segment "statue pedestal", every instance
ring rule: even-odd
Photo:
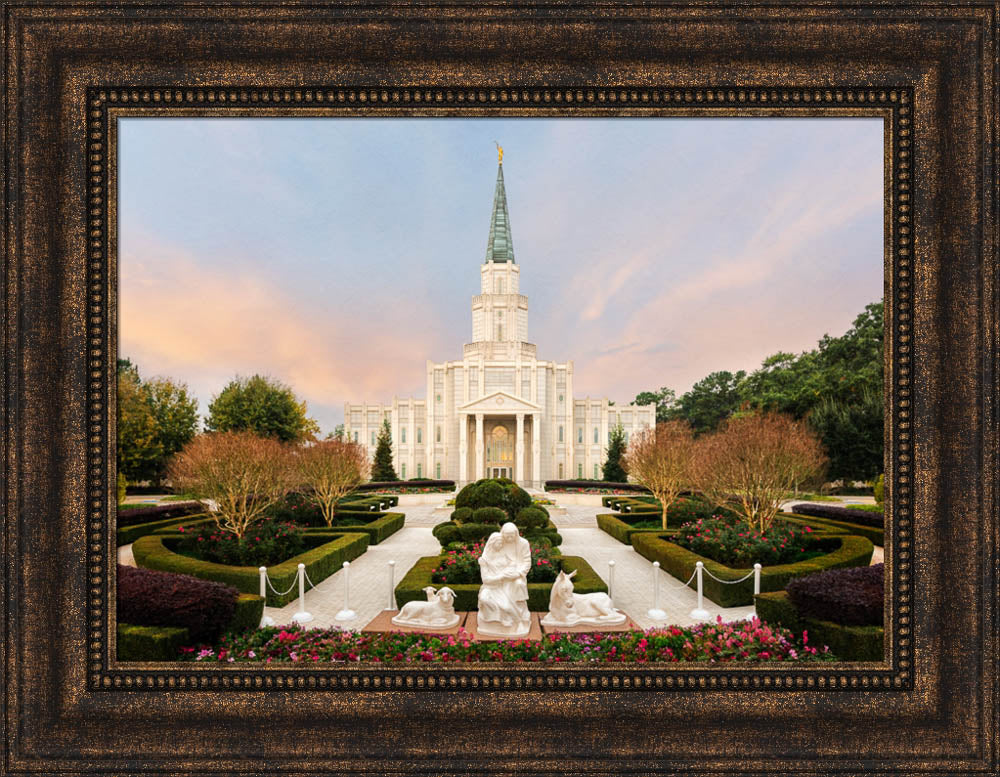
[[[550,626],[540,623],[544,635],[565,633],[569,634],[590,633],[615,633],[636,630],[640,630],[638,626],[627,616],[623,623],[615,624],[594,625],[590,624],[580,624],[573,626]]]
[[[456,613],[460,616],[457,624],[448,628],[422,627],[411,627],[392,624],[391,619],[397,615],[399,611],[385,610],[380,613],[361,630],[362,632],[377,633],[395,632],[410,633],[449,634],[457,634],[466,621],[467,613],[462,612]]]
[[[471,633],[473,641],[484,642],[525,639],[534,640],[540,640],[542,637],[542,630],[539,621],[539,614],[534,612],[530,612],[531,618],[531,624],[528,634],[515,637],[510,637],[482,634],[478,630],[478,612],[469,612],[464,625],[465,631]]]

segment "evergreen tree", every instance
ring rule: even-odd
[[[619,422],[611,432],[606,461],[603,466],[603,481],[621,483],[626,482],[627,476],[622,464],[622,459],[626,450],[624,429]]]
[[[391,445],[391,428],[388,419],[384,421],[378,436],[371,475],[371,480],[378,482],[398,480],[393,464]]]
[[[251,431],[259,436],[275,438],[282,442],[297,442],[312,439],[320,428],[314,419],[308,417],[306,403],[298,399],[290,387],[276,380],[259,375],[248,378],[238,377],[227,385],[210,403],[206,427],[208,431]]]

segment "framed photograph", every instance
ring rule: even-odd
[[[653,774],[683,772],[997,773],[997,388],[995,4],[969,2],[948,6],[515,5],[361,6],[5,4],[5,485],[4,773]]]

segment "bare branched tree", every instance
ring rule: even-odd
[[[690,487],[695,444],[692,429],[686,422],[679,420],[658,423],[654,428],[647,428],[632,437],[623,462],[625,470],[632,479],[649,489],[662,505],[662,526],[666,530],[668,509],[682,491]]]
[[[311,490],[328,526],[333,526],[337,502],[369,477],[370,465],[367,453],[360,444],[336,438],[321,441],[303,448],[296,453],[297,468],[302,485]]]
[[[766,530],[775,518],[785,494],[797,484],[818,477],[825,467],[826,459],[819,440],[804,422],[778,413],[754,413],[732,417],[716,432],[699,439],[692,473],[695,485],[709,500],[718,505],[727,504],[736,508],[751,526],[760,531]]]
[[[248,431],[199,434],[174,456],[169,466],[168,475],[175,489],[214,501],[218,510],[211,513],[220,529],[242,538],[251,526],[263,518],[267,509],[282,499],[296,482],[289,446],[272,439],[264,439]]]

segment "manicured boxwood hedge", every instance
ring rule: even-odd
[[[641,493],[649,493],[645,487],[632,483],[624,483],[589,480],[548,480],[544,482],[544,491],[557,491],[569,489],[594,488]]]
[[[174,517],[135,525],[118,529],[116,536],[116,542],[118,547],[132,543],[141,537],[163,530],[170,530],[180,526],[199,526],[214,519],[210,518],[190,521],[179,520]]]
[[[391,490],[400,493],[418,493],[430,489],[437,491],[450,492],[455,490],[457,484],[452,480],[445,480],[419,479],[415,478],[405,481],[376,481],[365,483],[357,487],[356,492]]]
[[[132,548],[136,564],[143,567],[191,575],[203,579],[226,583],[245,593],[259,593],[259,572],[257,567],[245,566],[232,566],[203,561],[176,553],[174,549],[181,540],[181,534],[165,534],[146,535],[133,543]],[[307,576],[316,584],[340,569],[344,561],[352,560],[364,553],[370,543],[368,533],[321,529],[306,530],[305,540],[312,548],[290,559],[268,568],[268,575],[275,589],[283,591],[291,586],[297,574],[297,564],[305,563]],[[297,598],[297,588],[281,596],[268,589],[267,606],[283,606]]]
[[[801,617],[789,599],[787,591],[772,591],[755,596],[755,607],[758,617],[772,626],[783,626],[797,633],[807,632],[809,644],[816,646],[822,644],[829,646],[831,652],[839,658],[849,661],[872,661],[879,662],[884,660],[884,628],[880,626],[846,626],[828,621]]]
[[[387,508],[398,506],[399,496],[390,494],[374,495],[365,495],[353,493],[344,497],[337,502],[337,513],[343,510],[352,511],[379,512]]]
[[[119,528],[171,518],[177,518],[204,511],[205,507],[196,501],[186,501],[182,502],[172,502],[160,505],[137,505],[132,507],[118,508],[116,518],[116,527]]]
[[[189,629],[183,627],[165,626],[139,626],[120,622],[117,626],[117,659],[121,661],[175,661],[181,647],[188,646],[197,641],[191,638]],[[258,628],[264,608],[264,599],[258,595],[250,594],[238,594],[235,611],[232,619],[223,631],[242,631]]]
[[[791,511],[800,515],[806,515],[836,521],[851,523],[875,528],[880,530],[884,528],[884,517],[883,513],[826,504],[815,504],[803,503],[792,505]]]
[[[339,531],[362,532],[369,534],[370,545],[378,544],[403,527],[406,514],[400,513],[356,513],[349,511],[338,511],[336,518],[338,522],[334,529]],[[363,522],[358,524],[340,523],[346,519],[355,519]]]
[[[779,519],[792,523],[809,526],[813,529],[822,533],[853,534],[868,538],[875,546],[884,546],[884,533],[882,529],[870,526],[827,519],[812,516],[781,513]]]
[[[419,559],[396,586],[395,593],[397,606],[401,608],[410,601],[426,601],[425,587],[433,585],[436,589],[444,586],[430,582],[432,570],[440,564],[443,557],[433,556]],[[574,591],[580,593],[607,592],[606,584],[583,558],[575,556],[557,556],[553,558],[567,572],[578,571],[573,579]],[[456,594],[454,605],[455,611],[471,611],[478,610],[478,593],[481,586],[477,583],[448,585]],[[528,606],[530,611],[541,612],[548,611],[551,593],[552,583],[528,583]]]
[[[763,567],[761,575],[761,592],[783,590],[789,580],[822,570],[869,565],[874,549],[873,544],[865,538],[853,535],[824,535],[810,540],[811,544],[830,551],[824,555],[796,563]],[[734,569],[694,553],[671,542],[674,532],[635,532],[630,540],[638,553],[651,561],[659,561],[664,570],[680,581],[687,581],[694,571],[698,560],[702,561],[706,570],[722,580],[737,580],[748,573],[751,569]],[[753,603],[753,577],[736,584],[720,583],[705,574],[703,578],[703,590],[707,598],[723,607],[745,606]],[[695,589],[696,581],[692,579],[689,585]]]
[[[598,527],[620,542],[627,544],[631,544],[631,538],[635,533],[648,532],[661,532],[662,528],[639,529],[635,528],[629,523],[622,519],[622,515],[610,514],[599,514],[596,516]],[[649,520],[644,515],[643,520]]]
[[[190,645],[192,641],[187,628],[173,627],[139,626],[121,623],[117,624],[117,641],[116,656],[119,661],[172,661],[176,660],[181,647]]]

